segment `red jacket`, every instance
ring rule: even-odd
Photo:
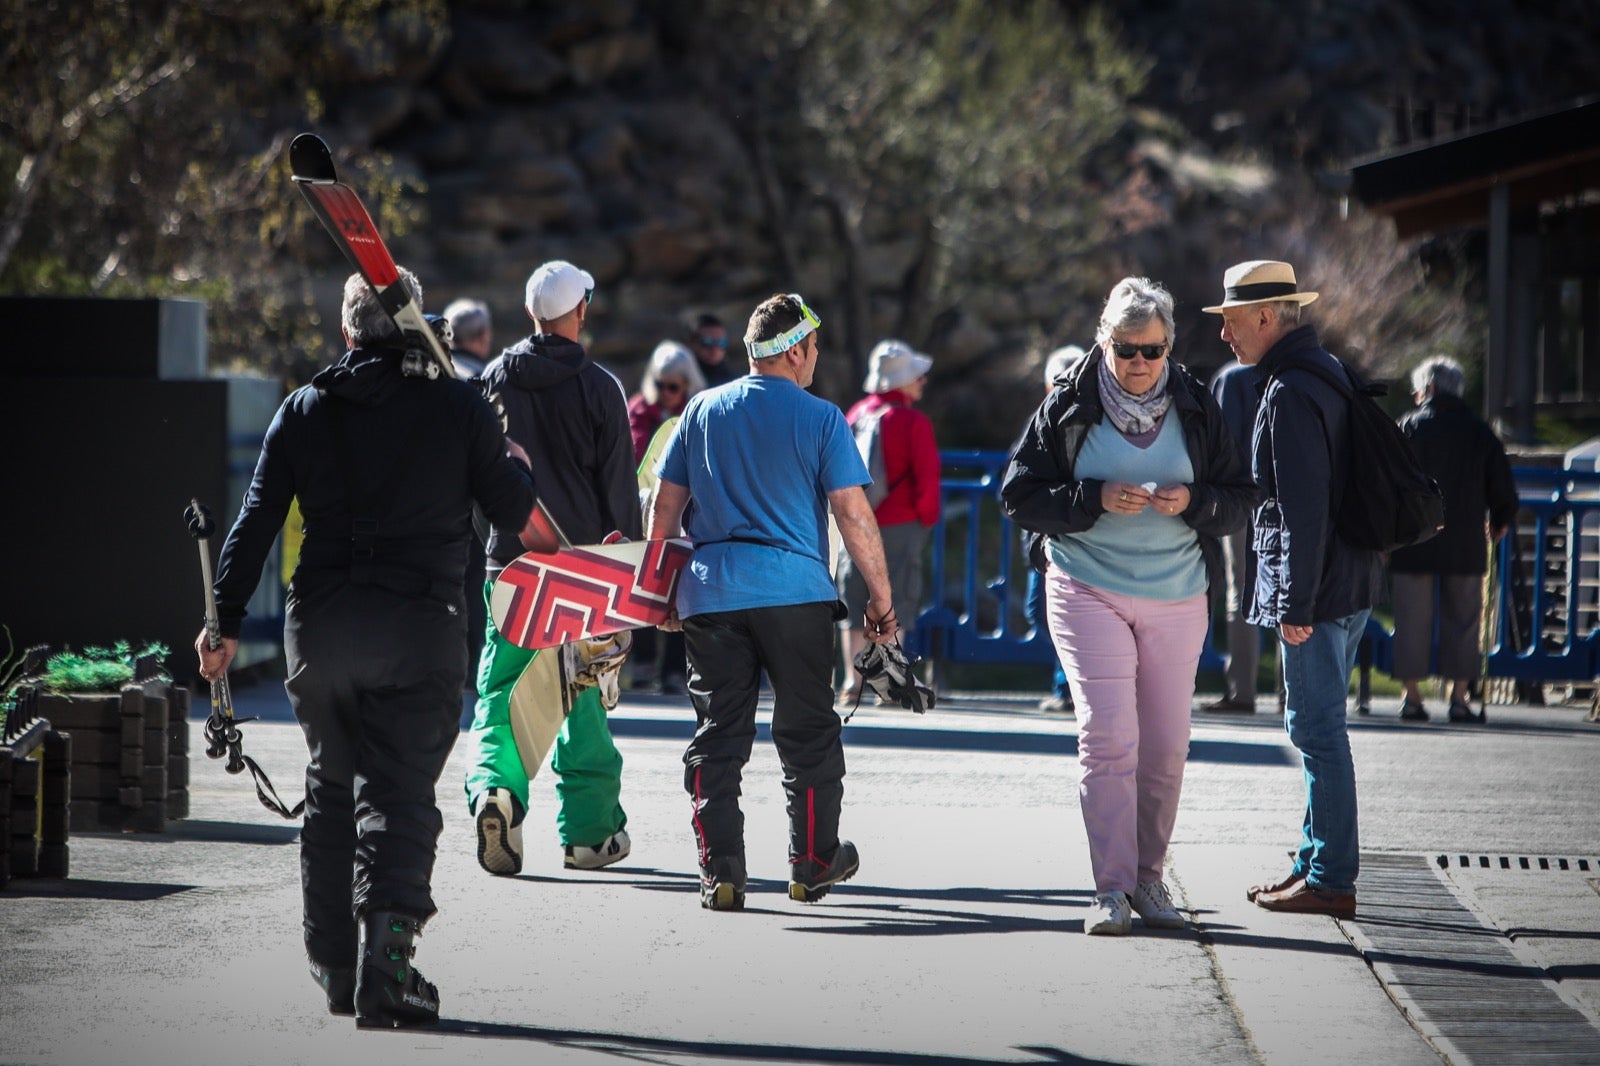
[[[853,426],[862,415],[883,407],[892,408],[881,417],[880,430],[886,474],[891,490],[874,512],[880,527],[916,522],[931,528],[940,516],[940,460],[932,426],[928,417],[913,407],[904,393],[892,390],[885,393],[868,395],[849,409],[846,420]]]
[[[660,404],[650,404],[640,392],[633,395],[628,404],[628,413],[630,428],[635,454],[635,465],[641,462],[652,438],[666,417]]]

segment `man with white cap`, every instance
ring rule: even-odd
[[[885,339],[873,348],[864,388],[868,395],[850,408],[846,417],[871,476],[884,482],[869,487],[868,494],[884,546],[890,582],[895,592],[895,617],[902,632],[914,624],[922,589],[922,558],[929,531],[940,517],[940,459],[930,419],[912,406],[922,398],[932,360],[901,340]],[[852,664],[866,644],[863,622],[867,597],[867,585],[847,552],[837,562],[836,580],[847,610],[845,650],[847,685],[842,697],[847,703],[859,699],[862,680]]]
[[[870,481],[840,409],[806,392],[816,372],[820,320],[797,293],[769,297],[753,312],[745,336],[751,373],[692,398],[661,460],[659,488],[650,523],[652,537],[690,536],[696,552],[681,576],[676,605],[685,635],[697,728],[684,756],[701,877],[701,906],[720,911],[743,909],[747,881],[743,815],[739,805],[742,771],[751,754],[761,671],[769,675],[774,695],[771,732],[782,766],[789,826],[789,896],[812,903],[860,866],[856,845],[838,836],[845,768],[839,717],[833,709],[831,680],[837,600],[827,565],[827,512],[831,506],[845,545],[868,584],[867,639],[880,644],[894,639],[896,626],[881,542],[862,486]]]
[[[525,307],[536,331],[503,352],[483,372],[483,391],[504,410],[507,436],[527,450],[540,496],[553,520],[574,544],[596,544],[615,531],[635,541],[643,532],[625,395],[620,381],[589,358],[580,341],[595,283],[591,275],[566,261],[552,261],[535,270],[526,284]],[[478,670],[478,698],[472,728],[474,755],[466,777],[467,799],[476,817],[479,863],[492,874],[511,875],[522,868],[521,824],[528,805],[529,778],[539,767],[522,765],[513,734],[510,711],[511,695],[536,654],[505,641],[490,626]],[[619,793],[622,760],[610,733],[598,686],[585,689],[575,702],[556,741],[551,762],[560,801],[557,822],[567,868],[596,869],[624,859],[631,849]],[[510,531],[495,527],[488,545],[488,582],[523,550]]]
[[[1241,364],[1258,367],[1264,383],[1251,437],[1251,468],[1261,497],[1251,521],[1252,541],[1246,584],[1252,595],[1247,620],[1278,629],[1286,690],[1285,725],[1289,738],[1301,754],[1307,795],[1302,837],[1292,869],[1277,881],[1249,888],[1246,897],[1268,910],[1350,917],[1355,914],[1359,851],[1356,785],[1346,721],[1348,683],[1358,644],[1381,587],[1382,565],[1378,553],[1348,544],[1334,528],[1334,508],[1349,471],[1350,402],[1323,374],[1344,378],[1342,364],[1321,346],[1313,325],[1300,323],[1301,308],[1319,295],[1299,290],[1292,266],[1280,261],[1248,261],[1227,269],[1223,302],[1202,310],[1223,316],[1221,335]]]

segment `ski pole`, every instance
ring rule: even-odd
[[[207,757],[218,758],[227,753],[226,772],[235,775],[244,769],[240,734],[235,724],[230,688],[226,670],[217,678],[210,681],[211,712],[204,728]],[[209,509],[194,498],[184,514],[190,534],[196,539],[199,551],[205,602],[205,626],[208,647],[215,650],[221,643],[214,591],[209,541],[216,528]]]
[[[289,821],[299,818],[304,808],[304,799],[291,808],[279,797],[266,774],[253,759],[242,753],[242,736],[237,726],[255,718],[235,718],[228,677],[225,670],[217,679],[211,681],[211,711],[204,728],[207,757],[219,758],[226,754],[225,770],[232,775],[248,769],[252,776],[260,803]],[[192,500],[184,515],[189,531],[198,543],[205,598],[205,629],[208,647],[214,650],[221,644],[209,544],[215,525],[208,509],[197,500]]]

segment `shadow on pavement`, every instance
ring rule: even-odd
[[[248,823],[185,818],[168,821],[166,831],[154,833],[72,832],[74,837],[99,837],[123,842],[157,844],[183,841],[281,846],[298,842],[300,834],[299,824],[263,825]]]
[[[193,889],[198,886],[182,884],[140,883],[74,879],[67,880],[47,879],[21,879],[12,882],[0,895],[7,897],[75,899],[88,899],[119,902],[150,902]]]
[[[791,1046],[769,1044],[681,1040],[442,1018],[436,1030],[407,1030],[411,1033],[434,1031],[453,1035],[525,1040],[606,1053],[630,1060],[645,1055],[682,1056],[686,1061],[723,1060],[839,1064],[860,1064],[864,1066],[943,1066],[956,1063],[971,1063],[977,1066],[1031,1066],[1042,1063],[1065,1064],[1069,1066],[1114,1066],[1109,1060],[1083,1058],[1058,1048],[1025,1046],[1016,1049],[1028,1055],[1023,1058],[982,1058],[903,1051]]]

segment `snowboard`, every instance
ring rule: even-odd
[[[585,638],[605,636],[629,629],[659,625],[672,611],[680,573],[693,553],[690,541],[673,538],[567,548],[554,553],[529,552],[508,563],[495,582],[490,593],[490,615],[498,632],[509,642],[528,649],[549,648]]]
[[[290,146],[291,179],[356,271],[371,285],[381,305],[412,347],[427,358],[427,377],[457,378],[454,366],[437,335],[429,326],[420,306],[403,285],[398,268],[356,191],[339,181],[329,146],[313,133],[297,135]],[[536,502],[533,523],[537,550],[556,551],[570,545],[541,502]]]

